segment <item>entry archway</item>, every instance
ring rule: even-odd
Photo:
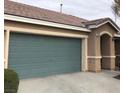
[[[100,46],[101,54],[101,69],[111,69],[111,42],[112,38],[111,35],[107,34],[109,33],[105,33],[101,35],[100,38],[100,44],[101,48]]]

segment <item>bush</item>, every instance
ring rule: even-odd
[[[4,93],[17,93],[19,83],[19,79],[17,73],[15,71],[8,69],[4,69]]]

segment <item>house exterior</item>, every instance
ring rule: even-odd
[[[25,78],[29,78],[59,74],[64,73],[68,73],[84,71],[101,72],[103,68],[104,69],[114,70],[115,68],[116,55],[115,52],[115,41],[114,37],[119,36],[119,27],[109,18],[103,18],[95,20],[91,20],[91,21],[81,18],[76,17],[71,15],[68,15],[40,8],[23,4],[18,3],[11,1],[5,0],[5,6],[4,17],[5,21],[4,38],[4,60],[5,68],[14,69],[19,75],[21,79]]]

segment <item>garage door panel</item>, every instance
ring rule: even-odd
[[[75,72],[80,71],[81,53],[81,40],[79,39],[68,38],[56,37],[43,36],[24,34],[15,33],[11,33],[10,36],[10,40],[9,49],[10,47],[9,56],[9,68],[16,70],[20,77],[21,78],[29,78],[42,76],[46,76],[54,74],[58,74],[71,72]]]
[[[21,59],[19,60],[19,63],[18,63],[19,65],[26,65],[26,64],[29,65],[29,64],[33,64],[34,66],[35,64],[41,64],[42,63],[42,65],[49,64],[52,65],[53,64],[53,65],[56,65],[54,63],[64,63],[65,64],[63,61],[63,60],[66,61],[66,63],[69,63],[70,64],[70,63],[77,64],[75,61],[79,62],[80,60],[77,59],[76,58],[72,58],[73,61],[68,61],[69,60],[69,58],[60,58],[60,57],[57,57],[57,58],[51,58],[51,59],[43,59],[42,61],[40,58],[35,58],[33,59],[33,58],[29,58],[28,60],[27,58],[23,58],[23,57],[13,57],[13,62],[14,64],[13,65],[18,65],[16,64],[17,63],[17,59]],[[37,61],[37,60],[41,60],[41,61]],[[53,61],[52,63],[51,61]],[[33,64],[35,62],[35,64]],[[13,55],[14,56],[14,55]],[[50,63],[51,63],[51,64]]]
[[[53,65],[49,64],[43,64],[41,67],[40,64],[36,64],[32,66],[27,65],[29,64],[24,65],[26,64],[22,65],[19,65],[17,68],[17,65],[15,65],[11,66],[17,70],[22,70],[20,71],[24,70],[27,71],[32,69],[33,70],[38,69],[42,69],[40,72],[44,71],[45,69],[49,69],[50,71],[56,69],[70,69],[70,68],[74,69],[74,68],[78,70],[79,71],[80,66],[75,63],[76,64],[71,63],[74,64],[70,66],[72,67],[69,67],[67,66],[71,64],[69,63],[66,64],[66,65],[63,63],[55,63],[55,65],[51,64]],[[48,68],[45,67],[50,67]]]
[[[40,72],[47,72],[48,69],[48,72],[55,71],[56,72],[60,70],[60,71],[63,70],[64,71],[65,70],[66,71],[66,70],[69,70],[69,69],[72,70],[73,69],[74,71],[76,69],[79,71],[79,69],[76,68],[76,67],[79,67],[78,65],[72,65],[70,68],[67,66],[62,67],[63,65],[60,66],[60,65],[53,65],[58,67],[53,67],[52,66],[48,68],[45,67],[41,67],[39,68],[38,66],[37,67],[34,66],[32,69],[30,66],[29,67],[26,67],[26,70],[24,69],[24,67],[23,68],[17,68],[17,70],[24,70],[24,71],[28,71],[28,69],[35,71],[35,70],[40,70]],[[30,72],[30,73],[36,73],[36,72]],[[48,66],[47,64],[46,66]],[[71,67],[72,69],[70,69]],[[56,71],[56,70],[58,70]],[[70,65],[70,64],[69,64]]]
[[[22,78],[29,77],[27,78],[31,77],[35,77],[34,76],[36,77],[39,76],[39,77],[43,76],[54,75],[54,74],[67,73],[78,72],[79,70],[80,69],[72,68],[74,69],[69,69],[65,67],[65,69],[61,68],[58,68],[58,70],[57,68],[50,70],[46,68],[44,70],[42,69],[36,69],[30,70],[30,73],[27,69],[27,71],[23,70],[21,70],[17,71],[20,73],[20,75],[24,77]],[[58,71],[56,71],[57,69]],[[19,72],[19,71],[20,71],[22,72]],[[39,73],[39,71],[40,71],[40,72]],[[42,74],[41,75],[41,73],[42,73]]]

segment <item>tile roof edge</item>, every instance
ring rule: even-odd
[[[44,8],[32,5],[30,5],[23,3],[9,0],[5,0],[4,2],[5,4],[5,1],[15,3],[21,5],[32,7],[39,9],[41,9],[52,12],[63,15],[67,16],[71,16],[76,18],[81,19],[85,21],[89,21],[90,20],[86,19],[76,16],[70,14],[62,13],[61,13],[57,11],[51,10]]]
[[[31,19],[44,21],[56,23],[60,24],[73,26],[77,27],[81,27],[84,28],[81,26],[77,26],[69,24],[58,22],[51,21],[42,19],[37,18],[33,18],[24,16],[16,15],[9,13],[5,13],[3,14],[9,15],[21,17],[27,18]],[[83,25],[83,24],[82,23],[82,25]]]
[[[84,22],[84,23],[86,26],[89,25],[96,25],[92,28],[96,27],[95,28],[99,27],[100,24],[100,27],[102,23],[103,24],[107,22],[108,23],[109,21],[111,25],[115,25],[114,26],[119,32],[120,28],[111,18],[107,17],[103,18],[101,18],[92,20],[87,22]],[[100,21],[100,20],[104,21],[98,24],[96,23],[95,22],[96,21]],[[93,22],[95,23],[90,24],[92,22]],[[88,23],[89,23],[89,24],[88,24]]]
[[[5,20],[9,20],[16,21],[16,18],[15,17],[17,17],[29,19],[32,20],[43,21],[45,20],[40,20],[32,18],[28,18],[20,16],[13,15],[5,14],[4,17]],[[92,32],[88,29],[83,27],[77,26],[66,24],[58,23],[47,21],[44,22],[56,23],[55,24],[65,25],[73,27],[76,27],[78,30],[81,29],[82,29],[81,32],[84,28],[84,32]],[[10,17],[10,18],[5,16],[12,16]],[[13,17],[15,18],[14,19],[12,18],[11,17]],[[17,18],[17,20],[18,20],[18,19]],[[25,21],[26,21],[26,20],[25,19]],[[80,29],[78,29],[78,28],[79,28]],[[76,29],[75,28],[75,30],[76,30]]]

